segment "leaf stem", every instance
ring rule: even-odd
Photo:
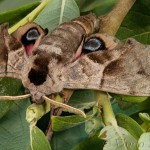
[[[117,123],[117,121],[114,114],[110,101],[110,99],[107,93],[106,92],[96,91],[95,92],[96,99],[98,102],[99,108],[103,107],[102,108],[103,112],[103,119],[104,123],[107,127],[109,125],[113,126],[116,131],[120,137],[123,142],[124,145],[126,150],[127,150],[127,147],[125,141],[121,132],[120,131],[119,127]]]
[[[107,93],[105,92],[98,91],[94,91],[95,93],[96,99],[98,102],[99,109],[100,108],[102,108],[103,114],[102,113],[104,124],[106,125],[110,125],[117,126],[117,121],[116,121],[114,113],[112,109],[111,104],[109,99],[110,99]]]
[[[33,145],[33,144],[32,131],[34,126],[35,126],[36,123],[30,123],[29,130],[30,128],[30,142],[31,150],[34,150]]]
[[[51,0],[42,0],[41,4],[37,7],[30,13],[16,24],[10,28],[9,29],[8,31],[10,35],[12,33],[21,26],[22,26],[29,22],[32,22],[37,16],[45,7]]]

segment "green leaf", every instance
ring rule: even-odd
[[[80,109],[80,110],[89,109],[96,104],[96,102],[93,91],[89,90],[76,90],[71,97],[68,103],[68,105],[71,105],[73,107]]]
[[[8,95],[12,96],[19,95],[24,93],[24,89],[22,84],[21,81],[9,78],[1,78],[0,81],[0,95],[5,96],[3,95]],[[14,105],[14,101],[0,101],[0,118],[2,118],[8,111],[12,105],[13,103]]]
[[[25,1],[15,0],[12,1],[8,0],[1,0],[0,3],[0,12],[12,10],[27,4],[30,3],[31,3],[31,0],[23,0]],[[32,2],[32,3],[37,2],[39,1],[40,3],[40,0],[32,0]]]
[[[0,114],[0,119],[8,112],[10,108],[13,104],[15,102],[11,101],[0,101],[0,111],[1,109]]]
[[[119,30],[116,35],[119,39],[124,40],[127,38],[131,37],[136,39],[140,42],[144,43],[145,44],[150,44],[150,6],[150,1],[148,0],[137,0],[134,5],[129,12],[125,18],[119,29]]]
[[[35,20],[35,22],[39,24],[44,28],[48,28],[50,31],[63,22],[68,21],[79,16],[79,9],[77,5],[74,0],[51,0],[47,6],[45,8],[39,15]]]
[[[136,113],[139,112],[139,109],[137,104],[129,103],[131,102],[119,101],[114,99],[112,102],[112,104],[113,110],[115,114],[122,113],[130,116],[131,115]]]
[[[148,113],[139,113],[139,116],[143,122],[141,126],[142,126],[142,127],[145,131],[149,131],[150,129],[150,117]]]
[[[45,113],[46,115],[46,111],[47,112],[45,108],[47,106],[43,104],[38,104],[34,103],[32,104],[27,108],[26,113],[26,120],[30,123],[35,123],[43,116],[44,116]]]
[[[79,8],[81,9],[83,5],[85,5],[86,0],[75,0]]]
[[[33,2],[35,3],[31,3],[20,7],[15,9],[16,10],[12,10],[5,12],[0,13],[0,24],[7,22],[9,22],[10,26],[14,24],[20,20],[24,17],[29,13],[41,3],[38,2]]]
[[[80,144],[78,143],[88,138],[88,135],[86,134],[84,128],[85,130],[85,128],[84,124],[81,124],[81,125],[74,127],[70,129],[59,132],[54,132],[54,133],[51,143],[52,150],[71,150],[75,145]]]
[[[62,131],[67,129],[78,125],[85,122],[85,118],[80,116],[81,115],[75,115],[71,116],[67,116],[63,117],[57,116],[52,116],[51,120],[52,118],[52,129],[55,131]]]
[[[143,133],[140,138],[138,142],[138,146],[139,150],[149,150],[150,146],[150,132],[146,133]]]
[[[104,1],[102,0],[98,2],[100,3],[100,4],[96,6],[95,7],[92,12],[96,14],[97,16],[101,16],[106,14],[110,12],[118,1],[119,0],[106,0]]]
[[[102,150],[104,145],[104,142],[98,138],[98,133],[97,131],[97,134],[96,134],[93,136],[84,140],[84,141],[79,142],[79,145],[78,143],[75,147],[74,146],[72,150]]]
[[[38,127],[34,126],[33,126],[31,130],[31,141],[32,147],[31,145],[32,149],[33,150],[51,150],[51,148],[47,138],[44,134]]]
[[[118,100],[130,102],[136,103],[140,103],[144,101],[149,99],[149,97],[147,96],[132,96],[119,94],[109,93],[112,97],[117,99]]]
[[[144,131],[141,127],[136,121],[124,114],[119,114],[115,116],[117,117],[116,118],[119,126],[122,127],[128,131],[132,136],[138,140],[140,137],[142,133],[143,135]]]
[[[101,128],[102,128],[103,122],[102,123],[102,118],[96,117],[94,117],[90,119],[85,122],[85,132],[90,136],[95,135],[97,131]]]
[[[139,110],[141,111],[150,110],[150,100],[148,98],[145,102],[144,100],[143,102],[138,104]]]
[[[109,11],[109,9],[110,11],[113,5],[114,7],[114,3],[115,4],[117,0],[104,0],[106,1],[102,0],[96,0],[90,1],[92,0],[85,0],[87,1],[83,4],[85,5],[82,5],[81,10],[81,12],[88,12],[94,10],[95,12],[95,9],[97,13],[96,14],[98,15],[103,13],[101,12],[105,13]]]
[[[52,129],[55,131],[61,131],[65,130],[69,128],[71,128],[80,124],[84,123],[84,122],[89,120],[90,119],[96,114],[97,110],[96,108],[94,109],[92,110],[94,111],[91,111],[85,115],[88,117],[85,118],[79,115],[65,116],[66,117],[62,116],[52,116]]]
[[[30,104],[29,100],[23,100],[21,101],[15,101],[15,102],[9,111],[6,116],[5,116],[1,119],[0,120],[0,149],[3,150],[9,150],[7,149],[16,150],[24,150],[28,148],[30,143],[29,136],[29,126],[27,122],[26,123],[25,115],[25,111],[29,104]]]
[[[118,130],[118,131],[112,126],[107,126],[101,130],[100,134],[100,138],[106,141],[107,141],[107,142],[103,148],[103,150],[137,150],[137,141],[128,131],[123,128],[119,127]]]
[[[150,123],[150,117],[148,113],[139,113],[139,117],[145,122]]]

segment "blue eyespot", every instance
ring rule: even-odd
[[[30,29],[26,34],[26,39],[29,40],[29,41],[38,39],[38,38],[40,35],[38,31],[39,30],[32,28],[34,29]]]
[[[89,40],[84,43],[83,48],[83,53],[88,53],[101,50],[105,50],[106,48],[105,49],[105,44],[101,39],[94,37],[92,38],[89,39]]]
[[[21,38],[21,41],[24,46],[27,46],[31,44],[35,44],[36,41],[40,35],[40,34],[37,28],[33,28],[29,29]]]

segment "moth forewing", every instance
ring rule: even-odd
[[[67,70],[64,76],[65,88],[69,88],[74,86],[74,89],[79,89],[78,86],[81,89],[97,89],[97,86],[98,88],[100,84],[103,76],[103,70],[104,70],[106,65],[114,59],[113,56],[117,54],[117,51],[114,53],[111,52],[113,49],[118,47],[121,45],[121,41],[120,43],[119,40],[114,37],[107,35],[109,34],[104,34],[96,33],[98,34],[93,34],[90,36],[86,38],[85,42],[91,38],[95,37],[100,39],[101,40],[105,43],[105,49],[94,52],[89,53],[81,56],[78,60],[68,66]]]
[[[7,60],[7,47],[6,47],[4,35],[8,27],[7,28],[8,24],[4,24],[0,26],[0,63],[1,61],[0,66],[0,77],[2,77],[6,76],[6,72]]]
[[[38,37],[33,44],[35,45],[39,44],[39,40],[46,34],[44,29],[33,23],[32,24],[28,24],[20,28],[12,35],[11,36],[8,32],[8,28],[9,26],[8,24],[4,24],[0,25],[0,65],[0,77],[9,77],[19,79],[23,81],[23,72],[25,68],[25,66],[27,66],[29,61],[29,57],[25,51],[25,47],[21,40],[21,39],[24,34],[21,34],[21,32],[29,32],[27,31],[36,27],[38,31],[37,32],[39,33]],[[24,99],[24,96],[27,96],[25,95],[18,97],[1,97],[1,98],[10,100],[19,99]],[[28,97],[31,95],[27,95]],[[32,36],[31,34],[30,38]]]
[[[70,89],[92,89],[121,94],[129,95],[144,96],[149,96],[150,94],[150,67],[149,69],[150,63],[150,45],[146,46],[140,43],[133,39],[127,39],[125,43],[123,44],[118,43],[119,46],[117,46],[110,51],[109,50],[109,49],[105,51],[99,51],[91,53],[80,58],[80,60],[71,65],[67,72],[69,72],[66,76],[65,84],[65,88]]]
[[[21,73],[22,67],[24,63],[23,64],[24,59],[23,57],[24,53],[24,49],[21,43],[15,39],[15,38],[8,34],[8,24],[4,24],[0,26],[0,54],[1,52],[0,59],[0,70],[1,72],[0,77],[9,77],[21,79]]]
[[[24,24],[26,25],[19,27],[13,34],[12,32],[12,36],[16,38],[17,40],[21,42],[25,49],[25,51],[28,56],[32,54],[32,53],[39,45],[41,41],[41,40],[47,33],[48,32],[47,29],[44,29],[40,26],[33,22],[32,23]]]

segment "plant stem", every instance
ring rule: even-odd
[[[104,122],[105,125],[108,126],[110,125],[113,126],[116,131],[120,137],[123,142],[124,145],[126,150],[127,150],[125,141],[121,132],[117,123],[117,121],[114,114],[110,101],[110,99],[107,93],[106,92],[96,91],[95,92],[96,99],[98,102],[99,108],[102,108],[103,112],[102,111],[103,115],[102,113],[103,118],[102,118]]]
[[[10,28],[9,29],[8,31],[10,35],[12,33],[21,26],[22,26],[29,22],[32,22],[37,16],[45,7],[50,1],[51,0],[43,0],[39,6],[37,7],[30,13],[16,24]]]
[[[117,126],[117,121],[116,121],[114,113],[112,109],[111,104],[109,99],[110,99],[107,94],[106,92],[97,91],[93,91],[95,92],[96,99],[98,102],[99,108],[102,108],[102,112],[103,114],[102,113],[104,124],[106,125],[110,125]]]
[[[132,7],[136,0],[119,0],[118,2],[112,11],[105,16],[99,18],[100,20],[100,28],[99,32],[106,33],[107,33],[114,36],[118,30],[124,18],[129,11],[131,7]]]

